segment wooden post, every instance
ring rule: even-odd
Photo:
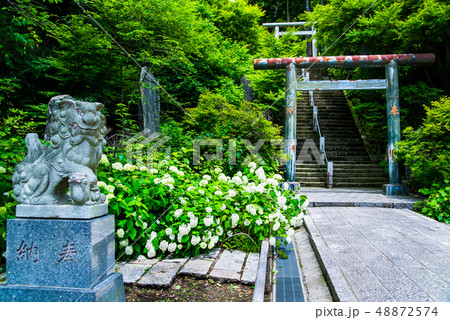
[[[291,63],[286,69],[286,90],[285,97],[286,103],[285,126],[285,153],[288,155],[289,159],[286,164],[286,181],[291,182],[295,182],[295,172],[296,150],[297,141],[296,140],[296,123],[297,101],[297,69],[295,63]]]
[[[389,175],[389,185],[383,185],[383,190],[386,195],[403,195],[408,193],[407,187],[401,185],[401,178],[398,163],[396,163],[394,154],[395,144],[400,141],[401,134],[400,121],[399,93],[398,78],[398,63],[393,59],[386,67],[386,82],[387,116],[388,138],[388,153]]]

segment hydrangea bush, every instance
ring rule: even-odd
[[[219,167],[207,172],[196,173],[176,159],[160,162],[156,168],[138,167],[134,165],[117,162],[111,164],[104,155],[99,170],[99,187],[107,196],[110,212],[116,216],[116,246],[119,259],[126,260],[143,256],[148,258],[161,257],[170,254],[177,256],[194,256],[218,246],[238,234],[247,234],[259,245],[264,238],[268,238],[272,245],[276,244],[275,236],[283,237],[288,242],[292,241],[295,228],[301,225],[308,202],[305,196],[296,195],[282,187],[282,177],[277,174],[267,178],[264,169],[252,162],[242,171],[237,172],[233,177],[226,176]]]

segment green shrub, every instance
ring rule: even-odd
[[[254,146],[261,139],[270,140],[283,139],[280,135],[280,127],[265,119],[263,115],[265,110],[263,105],[249,103],[242,100],[233,104],[224,96],[218,93],[207,91],[200,96],[198,107],[187,109],[187,114],[184,121],[186,125],[199,133],[198,138],[207,139],[223,139],[223,148],[224,162],[228,161],[230,151],[234,152],[230,144],[232,140],[236,140],[236,163],[243,163],[250,153],[244,143],[245,138]],[[277,170],[279,165],[280,147],[273,142],[265,141],[262,145],[258,152],[261,157],[260,159],[253,159],[263,165],[265,169],[271,171]],[[239,167],[223,165],[227,173],[231,174],[236,172]]]
[[[404,161],[406,165],[410,167],[412,171],[412,179],[421,187],[431,187],[433,183],[441,183],[450,178],[450,97],[443,97],[438,101],[432,102],[432,107],[425,107],[426,113],[426,117],[423,121],[422,126],[415,130],[411,127],[406,128],[403,133],[404,135],[403,141],[398,144],[397,154],[400,161]]]
[[[434,184],[430,189],[426,188],[420,190],[424,195],[428,196],[428,199],[420,203],[419,206],[421,213],[436,220],[441,222],[450,223],[450,180],[445,180],[443,184]]]
[[[116,256],[120,259],[132,259],[143,255],[149,258],[164,256],[171,253],[176,256],[193,256],[230,241],[237,235],[245,234],[252,238],[258,248],[263,238],[269,238],[271,243],[275,245],[275,236],[284,236],[287,242],[292,240],[293,228],[300,225],[307,205],[306,196],[295,195],[286,190],[279,190],[281,175],[267,178],[262,167],[257,168],[254,162],[233,177],[226,177],[220,168],[197,173],[192,171],[183,160],[186,155],[178,154],[167,160],[162,160],[153,168],[142,167],[116,162],[111,164],[104,156],[98,172],[100,190],[105,193],[109,201],[109,211],[116,216]]]

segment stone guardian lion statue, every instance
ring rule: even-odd
[[[23,161],[16,166],[12,179],[15,198],[19,203],[36,205],[63,204],[90,205],[104,203],[106,198],[98,189],[96,170],[101,158],[103,148],[106,143],[104,138],[106,134],[105,117],[100,111],[105,107],[100,103],[78,101],[68,95],[61,95],[52,98],[49,103],[50,122],[46,124],[50,127],[50,146],[43,146],[39,140],[37,134],[28,134],[25,139],[28,150],[28,154]],[[70,196],[66,193],[70,186]]]

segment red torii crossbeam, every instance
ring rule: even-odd
[[[359,67],[384,66],[388,65],[391,61],[395,61],[399,66],[412,65],[432,65],[435,60],[435,55],[431,53],[427,53],[423,54],[394,54],[372,55],[337,56],[309,57],[283,58],[255,59],[253,61],[255,70],[284,69],[294,62],[297,68],[354,68]]]

